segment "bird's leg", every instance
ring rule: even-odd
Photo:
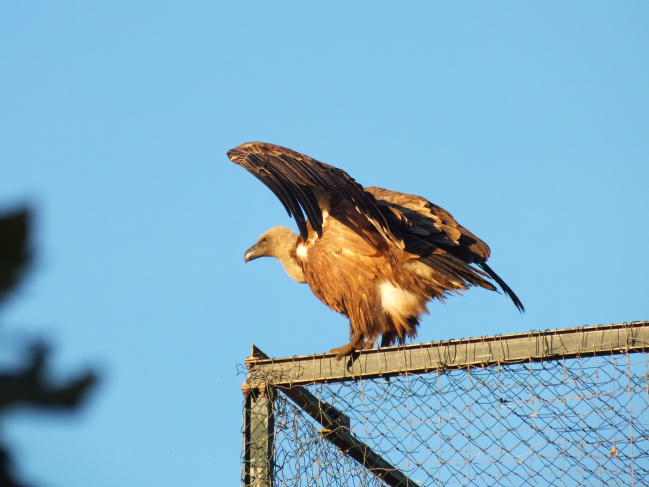
[[[336,353],[336,361],[340,361],[344,356],[351,355],[355,351],[366,349],[368,350],[373,348],[375,342],[365,341],[363,335],[357,336],[352,336],[351,342],[344,346],[332,349],[329,353]]]

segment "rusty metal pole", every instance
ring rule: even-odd
[[[274,388],[262,382],[257,384],[255,388],[250,389],[245,382],[242,388],[245,396],[244,417],[244,487],[273,487],[274,449]],[[254,354],[254,345],[253,348],[253,355],[247,359],[245,363],[259,359]]]

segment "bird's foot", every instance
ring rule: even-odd
[[[344,357],[351,354],[355,351],[359,351],[365,349],[372,349],[376,342],[364,341],[358,341],[356,342],[351,342],[344,346],[332,349],[329,353],[336,353],[336,361],[340,361]]]

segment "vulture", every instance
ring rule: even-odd
[[[273,257],[280,261],[288,275],[295,281],[308,284],[315,296],[331,309],[347,317],[350,323],[350,343],[332,350],[338,360],[357,351],[372,348],[381,336],[380,347],[403,343],[417,336],[420,316],[427,311],[427,302],[434,299],[442,300],[450,294],[464,291],[473,286],[496,290],[493,280],[523,313],[524,306],[509,286],[486,264],[491,250],[482,240],[456,222],[450,213],[422,197],[376,187],[363,187],[344,171],[287,148],[267,143],[249,142],[226,152],[231,161],[247,170],[270,189],[297,223],[299,236],[288,228],[280,226],[269,229],[244,254],[245,263],[261,257]]]

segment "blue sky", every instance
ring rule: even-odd
[[[84,367],[95,368],[104,380],[79,416],[16,413],[2,426],[15,448],[22,477],[42,487],[232,485],[238,482],[243,377],[235,373],[253,344],[275,357],[319,353],[347,342],[348,322],[321,304],[308,289],[289,280],[278,263],[266,258],[244,266],[242,254],[264,230],[279,223],[296,228],[269,190],[226,158],[225,151],[243,142],[258,140],[284,145],[346,170],[361,183],[422,195],[450,211],[458,221],[491,245],[490,265],[512,286],[529,311],[522,317],[506,297],[478,289],[430,306],[419,336],[425,341],[649,319],[647,183],[649,178],[649,5],[645,2],[319,2],[1,2],[0,6],[0,208],[28,204],[36,210],[35,234],[38,258],[30,279],[0,316],[3,356],[32,336],[45,336],[55,347],[54,364],[59,380]]]

